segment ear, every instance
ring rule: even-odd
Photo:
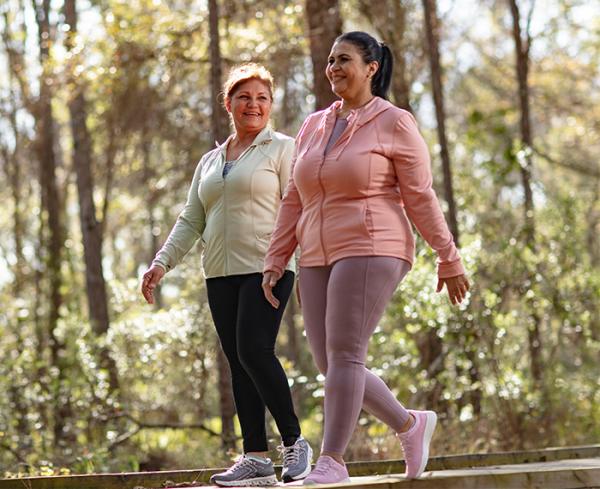
[[[379,64],[377,61],[373,61],[369,63],[369,77],[371,77],[372,78],[378,70],[379,68]]]
[[[231,102],[230,98],[226,97],[224,101],[224,105],[227,112],[230,113],[231,113]]]

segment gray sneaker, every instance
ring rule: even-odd
[[[268,458],[263,462],[245,455],[242,455],[227,471],[213,475],[210,479],[210,484],[226,487],[266,486],[273,486],[278,484],[272,461]]]
[[[308,443],[303,437],[299,437],[294,445],[288,447],[280,446],[279,449],[282,454],[283,459],[282,476],[283,483],[304,479],[311,472],[312,450]]]

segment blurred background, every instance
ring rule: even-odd
[[[208,311],[198,247],[163,282],[156,306],[146,305],[139,292],[140,278],[180,212],[198,159],[230,132],[219,89],[231,66],[248,61],[263,63],[276,77],[273,127],[294,136],[305,116],[335,100],[323,73],[333,39],[344,30],[365,30],[387,43],[396,57],[391,98],[393,103],[414,113],[431,150],[435,185],[473,283],[468,302],[455,309],[436,291],[435,254],[419,240],[415,266],[397,292],[371,343],[368,365],[383,377],[408,407],[436,409],[442,419],[431,449],[434,455],[587,444],[600,442],[600,160],[600,10],[594,2],[579,0],[305,0],[1,0],[0,13],[0,476],[225,466],[241,446],[224,362]],[[321,437],[323,384],[308,351],[298,304],[291,301],[277,342],[306,437],[318,448]],[[399,442],[385,426],[363,413],[347,454],[348,461],[401,457]],[[272,447],[280,443],[271,420]]]

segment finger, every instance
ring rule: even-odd
[[[268,302],[276,309],[279,307],[279,300],[273,295],[272,290],[269,289],[268,293],[266,296]]]
[[[452,287],[450,294],[452,300],[452,304],[455,305],[459,303],[459,297],[456,288]]]
[[[153,304],[154,302],[153,294],[151,290],[146,287],[142,289],[142,293],[144,297],[149,304]]]
[[[438,281],[436,291],[437,292],[439,293],[442,290],[444,282],[442,279],[438,279]]]
[[[272,286],[270,285],[270,281],[266,276],[265,278],[262,285],[263,291],[265,298],[274,308],[278,308],[279,302],[274,296],[272,290]]]
[[[461,286],[455,286],[453,290],[454,296],[458,299],[456,300],[460,300],[462,296],[462,291],[460,287]]]

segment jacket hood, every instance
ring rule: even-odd
[[[333,146],[341,146],[341,148],[337,153],[336,159],[338,160],[351,140],[356,130],[368,123],[382,113],[389,109],[394,107],[391,103],[377,96],[375,96],[365,105],[356,109],[351,110],[347,118],[348,124],[346,129]],[[319,123],[317,129],[312,134],[311,141],[319,141],[320,146],[325,147],[328,137],[331,133],[337,117],[337,110],[342,106],[342,101],[338,100],[322,111]]]

